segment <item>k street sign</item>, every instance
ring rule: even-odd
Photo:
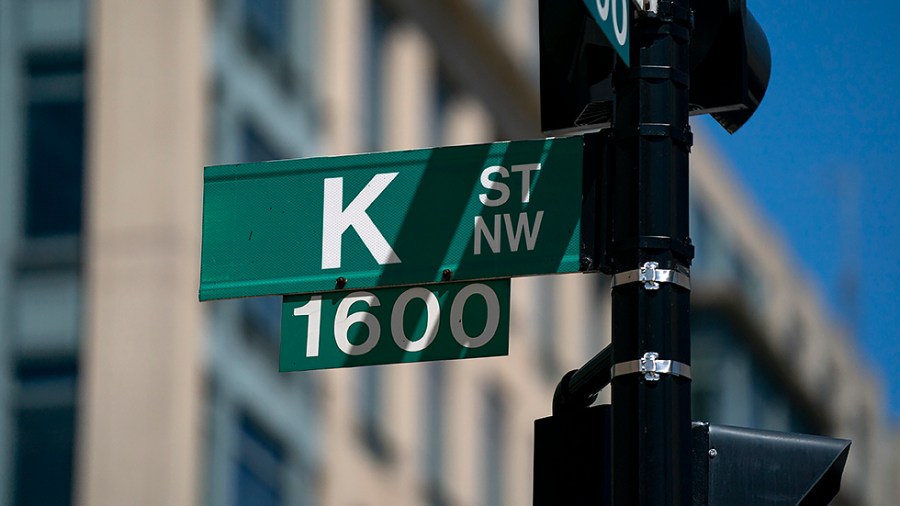
[[[204,192],[200,300],[422,284],[452,280],[475,280],[578,271],[580,264],[583,138],[570,137],[392,152],[207,167],[204,174]]]

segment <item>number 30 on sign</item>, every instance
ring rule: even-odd
[[[488,281],[439,284],[426,286],[387,288],[364,291],[349,291],[285,297],[283,302],[280,371],[296,371],[355,366],[507,355],[508,351],[510,279]]]

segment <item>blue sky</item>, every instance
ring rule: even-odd
[[[772,77],[762,106],[743,128],[731,137],[709,119],[697,121],[729,158],[742,183],[791,246],[795,258],[814,274],[835,319],[856,328],[865,364],[886,380],[886,400],[895,421],[900,423],[900,311],[898,307],[900,288],[900,106],[900,3],[838,0],[821,1],[747,0],[748,7],[766,32],[772,52]],[[858,285],[856,305],[843,287],[841,279],[855,272]]]

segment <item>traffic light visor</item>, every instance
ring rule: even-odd
[[[851,441],[827,437],[695,423],[692,430],[694,441],[694,503],[712,506],[794,506],[827,505],[838,494],[842,474],[849,452]]]

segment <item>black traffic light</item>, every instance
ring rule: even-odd
[[[841,476],[849,453],[850,441],[826,437],[695,423],[692,428],[694,462],[693,493],[695,505],[718,506],[827,506],[839,491]]]
[[[729,133],[734,133],[750,118],[759,105],[767,89],[771,68],[771,57],[768,41],[761,27],[746,6],[746,0],[690,0],[694,19],[694,29],[692,33],[690,60],[691,70],[690,96],[691,114],[710,113]]]
[[[839,492],[842,473],[849,453],[851,441],[827,437],[725,426],[694,422],[692,429],[693,467],[693,505],[698,506],[827,506]],[[554,415],[535,421],[534,486],[533,506],[577,505],[612,505],[612,444],[611,405],[601,405],[588,408],[572,406],[554,410]]]
[[[613,99],[612,72],[618,56],[581,0],[539,0],[540,85],[541,103],[541,128],[543,132],[558,134],[577,130],[581,127],[606,127],[611,123]]]
[[[554,135],[609,127],[612,118],[614,95],[613,70],[622,63],[581,0],[539,0],[540,77],[542,132]],[[690,58],[690,115],[711,114],[729,132],[734,133],[752,116],[766,92],[771,70],[771,57],[767,39],[761,27],[746,6],[746,0],[691,0],[693,23]],[[639,64],[633,57],[632,66]]]
[[[610,465],[612,461],[610,436],[611,432],[611,405],[602,405],[593,407],[568,410],[535,421],[533,506],[599,506],[610,505],[612,501]]]
[[[725,426],[694,422],[691,429],[692,467],[692,501],[695,506],[822,506],[829,505],[839,491],[842,474],[849,454],[851,441],[828,437]],[[533,506],[570,505],[612,505],[612,449],[615,440],[612,428],[612,405],[587,407],[610,381],[611,347],[607,347],[578,370],[571,371],[562,378],[553,397],[553,416],[535,420],[534,487]]]

